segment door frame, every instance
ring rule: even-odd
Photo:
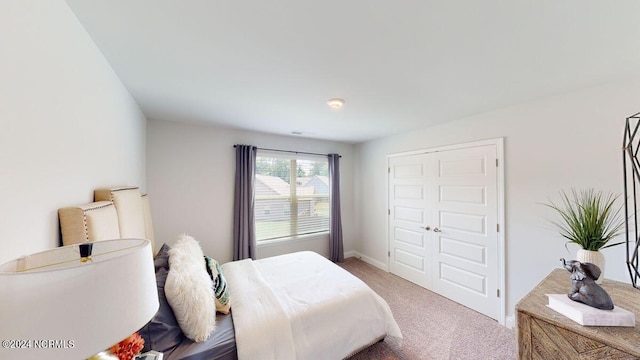
[[[498,322],[505,327],[506,321],[506,296],[505,255],[505,236],[506,232],[505,217],[505,202],[504,149],[504,137],[488,139],[470,142],[446,145],[404,152],[389,154],[386,157],[387,168],[390,169],[390,162],[391,158],[413,155],[454,150],[484,146],[489,145],[495,145],[497,164],[496,170],[497,190],[497,217],[499,229],[497,233],[498,249],[498,289],[500,292],[500,304],[499,317]],[[391,239],[389,235],[389,217],[387,217],[386,226],[386,251],[389,255],[391,246]],[[390,211],[389,194],[389,172],[386,178],[386,188],[387,190],[386,203],[388,211]],[[390,271],[390,256],[388,256],[386,262],[387,271]]]

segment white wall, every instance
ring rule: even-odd
[[[618,193],[623,193],[622,156],[623,125],[626,117],[640,111],[640,77],[634,77],[629,80],[618,82],[565,95],[514,106],[449,123],[361,144],[356,149],[355,183],[362,185],[356,188],[356,211],[360,240],[356,246],[363,254],[383,263],[387,263],[386,155],[401,152],[445,145],[499,137],[505,137],[506,215],[506,248],[507,314],[513,315],[516,303],[554,268],[559,267],[559,257],[575,258],[576,248],[570,247],[571,252],[565,251],[564,242],[546,221],[555,215],[541,204],[557,197],[558,191],[563,189],[592,187]],[[624,247],[603,250],[606,257],[606,277],[629,282]]]
[[[145,184],[144,153],[146,120],[128,92],[123,86],[79,22],[63,0],[4,0],[0,4],[0,263],[28,254],[59,246],[58,208],[92,201],[92,191],[95,187],[119,184]]]
[[[155,240],[157,244],[165,243],[172,244],[180,233],[188,233],[200,242],[204,252],[222,262],[232,261],[233,249],[233,208],[235,165],[235,153],[234,144],[248,144],[265,148],[321,153],[341,153],[341,183],[343,235],[345,252],[355,250],[355,235],[353,199],[353,146],[336,142],[320,141],[295,137],[271,135],[261,133],[226,129],[213,126],[188,124],[150,119],[147,125],[147,182],[152,212],[154,219]],[[282,246],[271,246],[258,249],[258,257],[265,257],[297,250],[314,250],[328,257],[328,239],[323,237],[315,240],[302,241]]]

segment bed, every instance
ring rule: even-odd
[[[154,261],[160,308],[152,320],[139,331],[145,342],[145,350],[162,351],[166,360],[181,359],[189,360],[204,359],[240,360],[263,359],[285,360],[290,359],[344,359],[388,336],[402,338],[401,333],[387,303],[360,280],[332,262],[314,252],[300,252],[256,260],[247,259],[222,264],[219,268],[226,282],[230,298],[230,314],[215,314],[215,329],[204,341],[192,341],[190,331],[185,330],[183,312],[172,301],[174,291],[165,291],[165,286],[173,286],[172,275],[181,271],[176,261],[179,242],[155,247]],[[96,190],[94,203],[59,209],[59,214],[63,243],[91,242],[115,238],[147,238],[153,241],[153,230],[147,197],[140,194],[138,187],[118,187]],[[187,306],[189,312],[200,307]],[[199,316],[199,320],[209,320],[208,316]]]

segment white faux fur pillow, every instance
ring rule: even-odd
[[[169,251],[169,271],[165,285],[165,295],[184,334],[190,339],[196,342],[201,342],[207,339],[214,330],[216,313],[215,298],[211,280],[206,269],[203,252],[198,242],[188,235],[181,235]]]

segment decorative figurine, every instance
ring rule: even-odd
[[[582,303],[595,308],[605,310],[612,310],[614,305],[608,293],[594,281],[599,278],[601,271],[597,265],[590,263],[584,263],[574,260],[566,261],[563,257],[561,260],[565,269],[571,272],[571,277],[573,284],[572,293],[567,295],[571,300]]]

